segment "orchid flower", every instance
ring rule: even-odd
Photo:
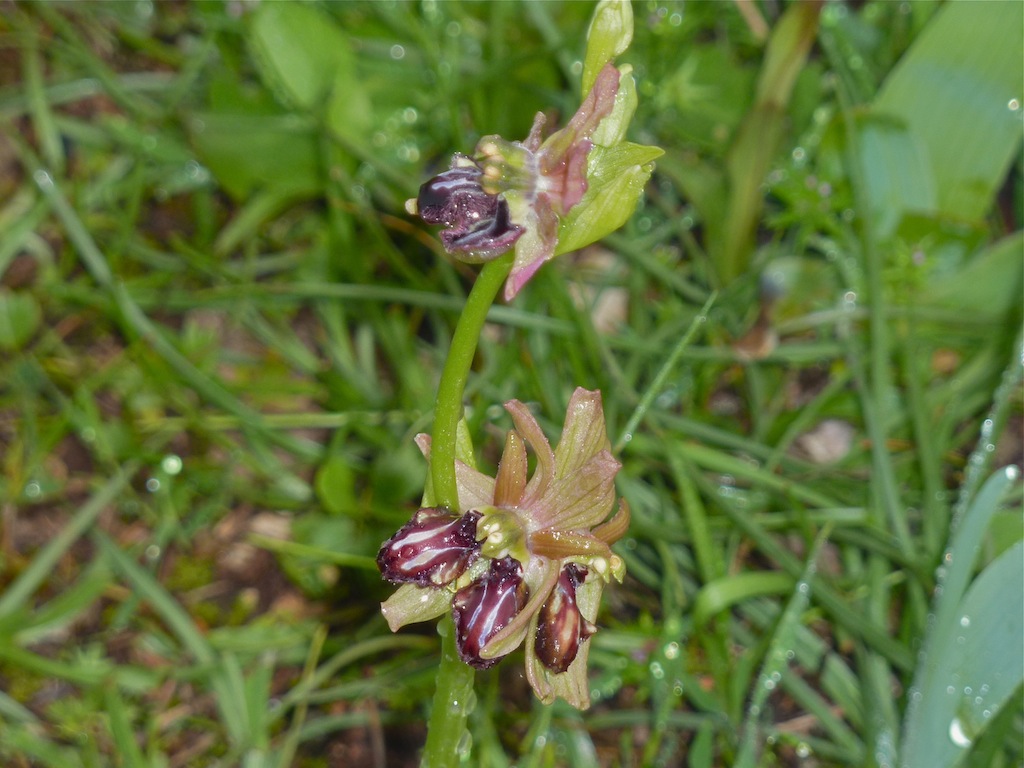
[[[596,616],[603,587],[613,578],[621,582],[626,566],[610,548],[629,528],[629,508],[622,499],[615,514],[614,478],[621,465],[611,456],[600,393],[577,388],[570,400],[561,438],[554,451],[528,408],[517,399],[504,404],[516,427],[508,433],[496,476],[492,479],[461,460],[455,463],[461,514],[438,508],[422,509],[380,548],[377,561],[384,578],[402,586],[381,607],[392,632],[408,623],[432,619],[450,609],[454,617],[458,652],[465,663],[485,669],[525,643],[527,679],[538,696],[547,703],[560,696],[579,709],[587,709],[590,699],[586,670],[590,636],[596,631]],[[528,478],[527,445],[536,456],[536,471]],[[416,441],[429,460],[430,438],[421,434]]]
[[[663,153],[658,148],[631,144],[623,140],[636,105],[635,87],[628,64],[616,69],[611,60],[626,49],[632,36],[632,17],[628,3],[600,3],[592,23],[583,79],[584,97],[580,107],[564,127],[543,140],[544,113],[536,114],[529,136],[523,141],[509,141],[496,135],[482,137],[473,155],[455,154],[449,169],[423,184],[417,197],[406,202],[407,211],[428,223],[444,225],[440,238],[447,252],[468,263],[487,263],[514,247],[515,258],[505,286],[504,299],[511,300],[544,264],[555,256],[588,245],[620,227],[631,216],[653,167],[651,161]]]

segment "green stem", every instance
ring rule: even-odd
[[[487,313],[510,270],[513,257],[511,253],[483,266],[471,291],[456,327],[439,386],[435,409],[430,465],[434,504],[459,511],[455,464],[458,423],[462,415],[463,394]],[[468,749],[465,723],[470,710],[469,701],[473,694],[474,669],[460,660],[456,647],[454,626],[450,615],[445,615],[437,627],[442,639],[442,652],[422,763],[423,768],[445,768],[459,765]]]
[[[435,418],[432,440],[430,465],[435,505],[445,507],[457,512],[459,508],[455,471],[456,440],[458,423],[462,415],[462,399],[479,338],[489,310],[498,290],[510,271],[512,259],[511,253],[485,265],[481,271],[468,297],[455,330],[447,359],[441,376],[435,408]]]

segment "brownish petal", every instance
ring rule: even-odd
[[[530,549],[535,554],[555,560],[559,560],[576,557],[599,557],[610,558],[612,553],[607,543],[587,533],[555,530],[539,530],[530,534]]]
[[[631,515],[629,506],[625,499],[621,499],[618,510],[614,516],[606,522],[598,526],[591,531],[592,535],[608,544],[612,544],[622,538],[628,530],[630,523]]]
[[[531,479],[524,494],[525,497],[535,497],[542,493],[554,475],[555,457],[551,446],[536,420],[525,404],[517,400],[511,400],[504,405],[506,409],[512,417],[516,430],[525,440],[533,450],[537,458],[537,464],[534,475]]]
[[[525,441],[518,433],[513,430],[508,432],[503,452],[495,479],[494,494],[494,506],[508,508],[517,507],[522,499],[528,478],[527,457]]]

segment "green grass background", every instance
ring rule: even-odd
[[[411,438],[430,428],[437,377],[474,269],[453,262],[402,205],[424,180],[487,133],[523,139],[537,110],[563,120],[574,112],[591,3],[573,2],[142,2],[3,3],[0,18],[0,764],[7,766],[415,766],[440,647],[432,625],[389,634],[377,606],[390,593],[372,562],[379,544],[415,511],[427,470]],[[500,404],[513,397],[530,403],[553,438],[574,387],[601,388],[634,526],[617,548],[628,564],[626,585],[608,590],[590,660],[594,705],[586,714],[533,702],[516,656],[478,677],[467,764],[481,766],[1016,766],[1022,761],[1020,478],[999,468],[1021,466],[1022,28],[1019,3],[659,3],[635,2],[636,35],[629,53],[641,99],[631,138],[665,148],[641,209],[616,236],[545,267],[512,305],[494,307],[467,390],[467,420],[483,465],[492,467],[509,421]]]

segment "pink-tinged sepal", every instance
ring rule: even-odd
[[[377,557],[377,564],[384,578],[393,583],[408,583],[420,586],[440,587],[451,583],[461,575],[479,552],[480,546],[476,539],[478,512],[468,512],[460,517],[443,508],[425,508],[418,511],[411,520],[382,545]]]
[[[578,653],[581,643],[596,632],[596,627],[583,617],[576,600],[576,588],[585,580],[587,569],[570,563],[562,569],[557,584],[540,610],[534,648],[537,658],[552,672],[558,674],[566,672]]]
[[[494,665],[500,657],[484,659],[481,655],[481,650],[497,633],[511,622],[527,603],[528,591],[523,578],[522,565],[512,557],[507,556],[499,560],[492,560],[490,569],[475,581],[457,592],[452,602],[452,612],[455,625],[458,652],[464,662],[479,669],[485,669]]]

